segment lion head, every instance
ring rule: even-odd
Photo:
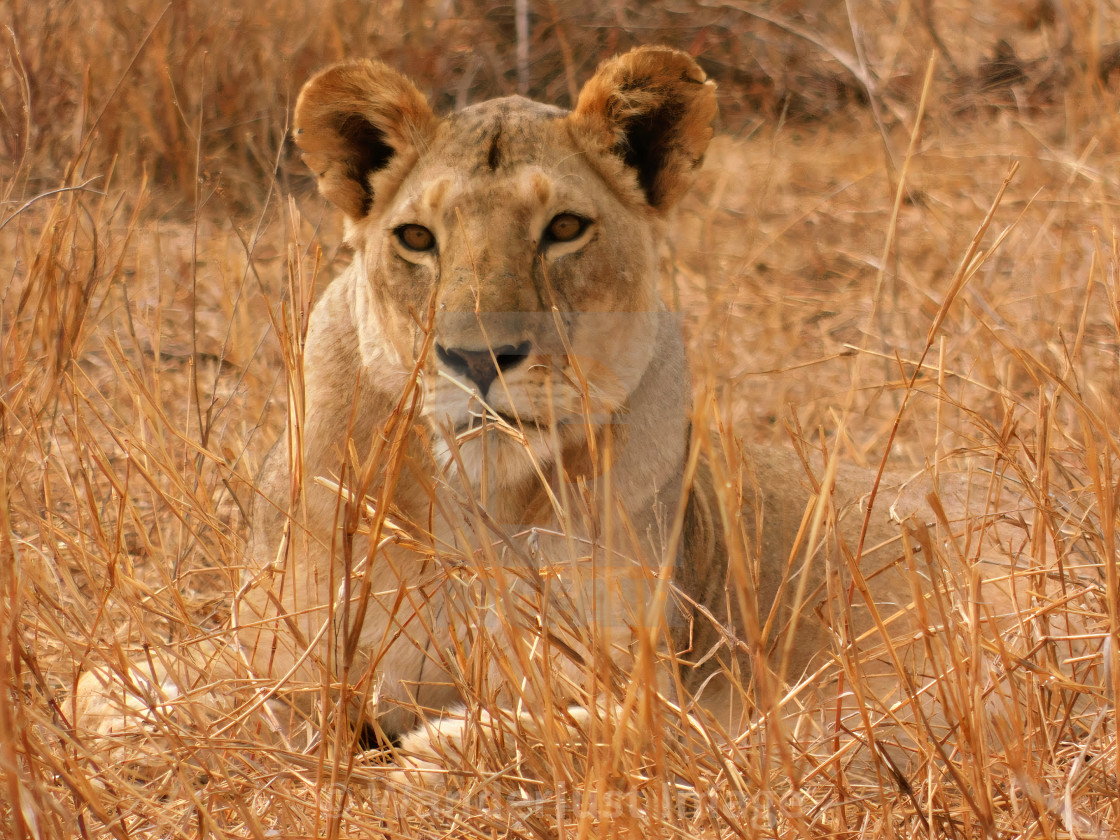
[[[659,335],[667,328],[658,288],[658,247],[664,220],[690,184],[711,137],[716,105],[713,85],[690,56],[668,48],[642,48],[604,63],[585,86],[571,112],[516,97],[491,100],[439,119],[411,81],[378,61],[352,61],[329,68],[307,82],[296,105],[295,138],[325,197],[345,213],[359,284],[357,322],[363,365],[390,382],[419,369],[424,380],[424,415],[445,441],[456,439],[462,464],[476,486],[486,468],[497,485],[514,485],[532,469],[533,456],[555,463],[563,451],[587,450],[588,440],[613,423],[635,423],[635,395],[659,351]],[[657,399],[674,401],[678,419],[687,415],[688,381],[682,371],[677,386]]]

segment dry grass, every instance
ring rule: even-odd
[[[160,660],[187,686],[204,670],[189,652],[227,627],[256,469],[281,429],[309,299],[346,262],[333,214],[315,197],[283,142],[293,92],[314,67],[338,57],[376,53],[429,85],[444,106],[518,88],[513,8],[473,2],[340,4],[94,3],[13,1],[11,27],[0,31],[0,268],[0,832],[6,836],[765,837],[1107,837],[1120,833],[1120,576],[1120,265],[1117,89],[1106,84],[1118,7],[1102,4],[869,4],[850,22],[840,5],[822,3],[793,18],[782,4],[612,4],[532,2],[530,92],[563,104],[601,56],[639,41],[665,41],[699,53],[720,82],[725,128],[675,226],[668,291],[685,317],[704,421],[758,442],[836,447],[854,463],[910,468],[963,462],[1024,490],[1017,563],[1052,572],[1023,605],[1024,641],[982,640],[967,621],[927,641],[947,668],[930,687],[961,719],[943,742],[932,723],[905,723],[890,737],[909,761],[902,771],[858,729],[850,739],[834,735],[839,709],[759,695],[759,725],[736,742],[704,751],[672,732],[682,721],[655,703],[640,710],[641,739],[625,738],[626,722],[596,721],[577,738],[557,724],[516,735],[512,752],[472,741],[478,771],[447,791],[397,782],[380,754],[356,751],[344,721],[328,722],[318,746],[300,753],[276,738],[248,699],[231,711],[206,688],[163,699],[153,686],[139,733],[106,740],[76,725],[71,693],[82,672]],[[914,540],[955,579],[968,580],[967,555],[919,533]],[[910,146],[928,57],[939,53],[920,133]],[[859,678],[858,656],[838,648],[839,670]],[[1003,36],[1020,56],[992,66]],[[142,767],[120,760],[149,750]],[[992,209],[1013,162],[1018,170]]]

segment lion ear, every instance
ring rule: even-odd
[[[301,90],[295,109],[294,139],[301,150],[303,159],[316,175],[321,194],[355,221],[368,215],[375,199],[371,176],[398,161],[410,165],[435,130],[436,118],[426,100],[409,79],[380,62],[361,60],[334,65],[312,77]]]
[[[603,143],[634,172],[649,204],[660,212],[674,206],[692,183],[694,171],[701,163],[713,133],[712,125],[717,109],[714,84],[690,56],[677,50],[663,47],[642,47],[604,62],[583,88],[570,119],[575,127],[590,134],[592,142]]]

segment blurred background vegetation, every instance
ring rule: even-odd
[[[1109,85],[1117,68],[1120,19],[1111,3],[1080,3],[1063,0],[1001,0],[991,3],[890,0],[871,2],[767,0],[665,0],[658,3],[538,0],[508,3],[479,0],[327,0],[311,3],[271,0],[250,4],[177,0],[8,0],[8,24],[0,34],[0,169],[9,201],[102,173],[99,189],[148,178],[162,212],[178,212],[215,202],[226,212],[256,209],[274,170],[291,175],[291,152],[283,143],[294,96],[310,72],[335,60],[374,56],[414,77],[442,111],[510,92],[568,106],[599,60],[642,43],[666,43],[693,53],[720,87],[722,130],[737,135],[763,120],[816,121],[850,109],[871,109],[887,135],[913,108],[930,55],[939,56],[935,90],[943,116],[961,116],[992,108],[1037,109],[1061,101],[1064,91]]]

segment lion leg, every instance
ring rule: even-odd
[[[487,773],[504,772],[525,763],[530,752],[542,757],[557,750],[581,751],[585,748],[592,715],[585,707],[575,705],[547,718],[528,712],[517,713],[504,708],[492,710],[458,707],[447,710],[437,718],[427,719],[403,737],[394,754],[400,768],[392,773],[393,778],[403,784],[419,784],[431,788],[458,788],[461,780]]]
[[[151,653],[144,659],[101,665],[85,672],[78,681],[72,698],[74,726],[90,748],[109,759],[105,766],[112,772],[122,772],[131,779],[150,779],[172,764],[175,748],[194,735],[208,734],[229,721],[237,706],[228,686],[234,673],[229,661],[232,652],[226,644],[207,641],[199,645],[186,645]]]

